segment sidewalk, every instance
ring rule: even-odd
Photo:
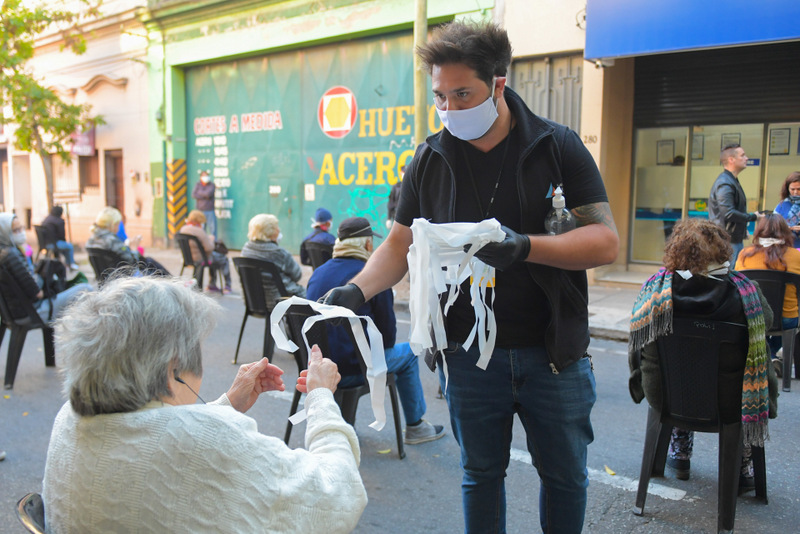
[[[630,284],[630,288],[612,287],[589,285],[589,328],[593,337],[624,341],[628,339],[630,312],[634,301],[639,291],[639,285]],[[149,248],[146,253],[159,261],[176,276],[180,273],[182,262],[180,251],[176,249]],[[394,287],[395,295],[395,307],[408,311],[409,280],[407,275]],[[94,276],[88,261],[85,251],[76,251],[76,259],[89,279],[93,280]],[[304,274],[299,282],[305,287],[312,273],[311,267],[301,266]],[[237,274],[231,263],[234,292],[241,293],[241,288]],[[231,251],[229,258],[238,257],[238,251]],[[192,268],[188,268],[183,275],[189,275]],[[299,262],[299,257],[295,255],[295,260]]]

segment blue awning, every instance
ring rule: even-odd
[[[800,0],[728,0],[724,2],[711,0],[587,0],[585,58],[592,61],[651,54],[783,41],[800,40]]]

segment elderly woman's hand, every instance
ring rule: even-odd
[[[226,394],[232,406],[237,410],[244,413],[254,404],[260,394],[267,391],[285,391],[285,386],[281,377],[283,371],[278,367],[270,363],[267,358],[262,358],[259,362],[241,365],[232,385]]]
[[[317,345],[313,345],[308,364],[308,369],[301,372],[298,378],[296,389],[303,393],[307,393],[319,387],[323,387],[335,392],[337,385],[341,379],[337,365],[331,360],[323,357],[321,351]]]

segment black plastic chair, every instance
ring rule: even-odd
[[[309,355],[302,336],[302,328],[307,318],[317,314],[309,305],[291,305],[284,315],[288,335],[299,348],[294,354],[298,369],[298,374],[307,368]],[[370,392],[366,376],[367,370],[362,358],[360,360],[360,370],[364,379],[364,384],[351,387],[338,387],[334,395],[334,399],[339,406],[344,420],[353,427],[355,423],[356,413],[360,398]],[[330,356],[326,324],[337,325],[337,323],[346,329],[353,345],[357,345],[349,327],[344,326],[342,320],[330,319],[317,322],[307,333],[310,346],[317,344],[322,351],[323,355]],[[398,449],[399,458],[404,459],[405,455],[398,396],[394,373],[387,373],[386,382],[391,402]],[[301,395],[299,391],[295,390],[290,410],[290,417],[297,411]],[[287,422],[284,441],[288,445],[293,427],[292,422]]]
[[[642,516],[650,477],[663,475],[671,431],[674,426],[689,430],[719,434],[718,501],[718,531],[733,531],[743,444],[741,416],[741,385],[748,344],[748,331],[745,325],[696,319],[674,318],[673,333],[657,339],[663,398],[661,412],[649,406],[643,457],[634,514]],[[755,476],[756,496],[767,502],[765,457],[763,447],[752,447]],[[726,358],[740,358],[742,363],[740,370],[732,371],[729,364],[720,369],[720,354],[727,350]],[[738,383],[738,388],[719,388],[720,377],[724,377],[725,384]]]
[[[48,228],[42,225],[34,225],[34,229],[37,237],[38,245],[34,261],[38,262],[42,250],[46,250],[46,257],[58,260],[59,252],[56,246],[57,241]]]
[[[183,259],[180,276],[182,277],[185,267],[193,267],[193,277],[197,282],[197,290],[203,291],[204,271],[207,266],[212,273],[212,282],[214,270],[219,274],[220,284],[220,291],[224,292],[225,283],[224,276],[221,269],[214,269],[210,264],[210,260],[199,239],[193,235],[179,233],[175,235],[175,239],[181,251]],[[191,243],[194,243],[201,256],[200,261],[194,261],[193,257]]]
[[[17,283],[4,267],[0,267],[0,282],[10,293],[0,292],[0,335],[1,344],[7,329],[11,331],[11,335],[7,355],[4,385],[5,389],[12,389],[27,334],[31,330],[42,329],[45,358],[45,366],[50,367],[55,367],[55,360],[53,330],[48,324],[43,321],[34,308],[32,303],[22,292]],[[11,312],[10,302],[26,311],[27,317],[19,318],[14,318]]]
[[[304,246],[309,256],[313,270],[332,258],[333,246],[323,243],[309,241],[305,241]]]
[[[800,307],[800,275],[793,273],[775,270],[744,270],[739,271],[750,279],[758,283],[773,312],[774,317],[772,325],[767,325],[767,335],[778,335],[782,336],[783,357],[782,390],[786,392],[791,391],[791,374],[793,360],[795,367],[795,373],[800,374],[800,354],[796,354],[796,336],[800,331],[800,327],[793,328],[784,330],[782,326],[783,307],[786,285],[794,284],[797,289],[798,304]]]
[[[101,248],[93,247],[86,247],[90,264],[94,272],[98,285],[102,285],[111,274],[118,268],[132,267],[113,251]]]
[[[263,356],[271,360],[274,350],[274,341],[270,333],[270,315],[277,301],[291,296],[286,289],[280,275],[280,269],[274,264],[265,260],[238,257],[232,260],[239,275],[245,300],[245,311],[239,335],[235,356],[232,363],[236,364],[238,360],[238,354],[246,322],[249,316],[266,319],[263,347]]]
[[[35,534],[45,534],[45,513],[43,500],[39,493],[29,493],[18,501],[16,510],[17,516],[28,532]]]

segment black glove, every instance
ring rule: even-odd
[[[333,305],[345,307],[354,312],[365,303],[364,294],[358,286],[352,283],[350,283],[344,286],[333,288],[317,301],[327,305]]]
[[[502,242],[490,242],[476,252],[475,256],[486,264],[496,268],[496,269],[503,270],[515,263],[526,259],[530,252],[530,241],[527,235],[518,233],[505,226],[500,226],[506,235]]]

